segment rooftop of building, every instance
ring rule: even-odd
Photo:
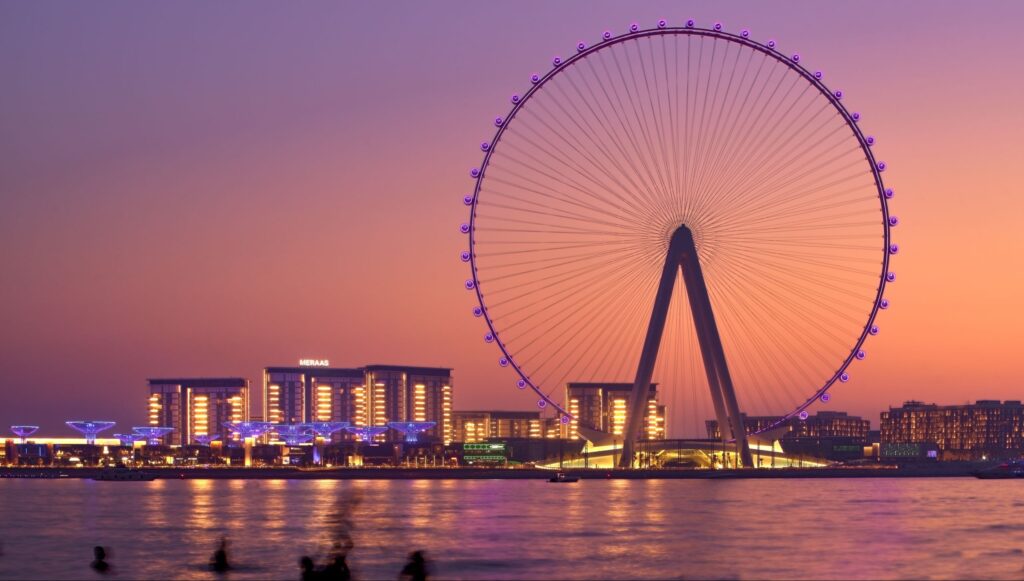
[[[249,380],[241,377],[195,377],[193,378],[181,377],[175,378],[148,378],[146,382],[150,385],[179,385],[187,387],[244,387],[249,384]]]

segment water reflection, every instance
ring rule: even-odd
[[[113,548],[111,562],[121,578],[210,579],[209,561],[222,533],[230,539],[231,579],[297,578],[299,556],[309,555],[322,565],[339,546],[353,545],[347,561],[359,578],[395,578],[413,550],[425,550],[440,578],[736,577],[740,578],[933,577],[1020,578],[1024,561],[1024,526],[1018,518],[1022,507],[1016,484],[959,479],[895,479],[891,480],[653,481],[584,480],[571,486],[532,481],[163,481],[117,484],[76,481],[0,481],[0,523],[18,535],[5,536],[0,578],[79,578],[92,574],[88,567],[95,544]]]

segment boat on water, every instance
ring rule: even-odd
[[[557,483],[572,483],[577,482],[580,478],[573,476],[569,476],[562,472],[557,472],[556,474],[549,478],[548,482]]]
[[[156,479],[155,475],[140,471],[122,467],[110,468],[102,470],[92,479],[98,481],[151,481]]]
[[[975,472],[974,476],[980,479],[1007,479],[1024,478],[1024,460],[1015,460],[981,471]]]

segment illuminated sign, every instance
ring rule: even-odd
[[[325,359],[299,359],[299,365],[305,367],[329,367],[329,360]]]

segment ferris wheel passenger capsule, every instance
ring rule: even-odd
[[[480,174],[480,169],[478,168],[474,168],[470,170],[470,174],[473,179],[478,178]]]
[[[899,245],[895,243],[889,245],[889,253],[893,255],[897,254],[899,251]]]
[[[603,40],[610,40],[613,36],[611,32],[607,30],[603,32],[602,36]]]
[[[869,330],[870,335],[876,335],[878,334],[880,330],[878,326],[874,325],[872,325]]]
[[[879,307],[882,309],[886,309],[888,308],[890,303],[889,303],[888,299],[882,298],[879,302]]]
[[[774,50],[777,44],[775,40],[769,40],[767,43],[767,47]]]
[[[570,417],[566,415],[561,415],[560,420],[561,424],[566,425],[570,423]]]
[[[659,19],[657,24],[658,28],[665,28],[667,25],[667,21],[664,19]]]
[[[793,61],[794,62],[799,62],[800,60],[800,56],[797,52],[796,54],[793,54],[791,58]]]
[[[481,317],[483,314],[483,309],[480,307],[474,307],[472,312],[473,312],[474,317]]]
[[[471,253],[467,251],[463,251],[460,256],[461,260],[464,262],[469,262],[471,257]]]
[[[539,83],[541,77],[537,74],[533,74],[531,77],[531,83],[535,84]]]
[[[721,31],[722,29],[722,25],[720,22],[716,22],[713,27],[715,31]]]
[[[806,411],[800,411],[799,416],[800,420],[807,420],[809,416],[808,412]]]
[[[586,46],[584,42],[579,42],[576,47],[578,52],[583,52],[586,48]]]
[[[489,151],[491,145],[487,142],[482,142],[480,148],[481,146],[481,150],[485,152]]]
[[[686,22],[686,26],[690,28],[694,27],[695,25],[695,20],[691,19],[688,19]]]
[[[748,38],[750,34],[750,33],[749,29],[743,29],[741,32],[741,36],[744,38]]]
[[[883,161],[879,161],[877,164],[877,168],[879,172],[883,172],[887,169],[887,164]]]
[[[890,216],[888,220],[889,225],[893,227],[899,224],[899,218],[895,216]]]
[[[494,342],[494,335],[491,333],[487,333],[484,338],[485,342],[490,343]]]
[[[464,234],[468,234],[470,231],[470,225],[467,223],[462,223],[460,226],[460,232]]]
[[[638,31],[640,26],[636,23],[634,23],[630,25],[629,30],[634,33]]]
[[[821,80],[823,77],[823,72],[821,71],[815,71],[814,76],[817,80]]]
[[[538,401],[537,404],[539,408],[545,408],[547,405],[547,401],[542,399]]]
[[[500,117],[496,117],[494,123],[496,127],[500,127],[502,126],[504,122],[503,118],[499,116]]]
[[[886,199],[892,199],[894,196],[894,191],[892,188],[888,188],[884,190],[884,194]]]
[[[861,116],[859,112],[855,112],[851,114],[851,118],[856,122],[859,122]]]
[[[472,205],[474,197],[471,193],[463,197],[463,199],[464,205],[468,205],[466,206]]]
[[[466,279],[464,287],[468,290],[472,290],[476,287],[475,282],[471,279]]]
[[[510,364],[508,359],[503,357],[499,359],[499,365],[502,367],[506,367]]]
[[[864,360],[866,356],[866,352],[863,350],[858,350],[855,356],[857,360]]]
[[[896,276],[894,272],[888,272],[886,276],[886,281],[890,283],[891,283],[895,282],[896,278]]]
[[[836,90],[834,93],[834,95],[837,100],[841,100],[843,96],[843,92],[840,90]]]
[[[562,62],[561,56],[557,56],[552,59],[552,62],[553,66],[558,67]]]
[[[520,102],[521,98],[517,93],[510,98],[511,103],[513,104],[517,104]]]
[[[867,136],[866,138],[866,142],[868,146],[873,146],[875,143],[875,137],[871,136]]]
[[[844,372],[840,374],[839,379],[841,382],[845,383],[849,381],[850,377],[846,372]]]
[[[820,400],[824,403],[825,403],[829,402],[831,398],[830,394],[826,392],[827,393],[823,393],[820,397]]]
[[[519,389],[523,389],[527,386],[527,382],[525,380],[521,379],[516,382],[516,387]]]

